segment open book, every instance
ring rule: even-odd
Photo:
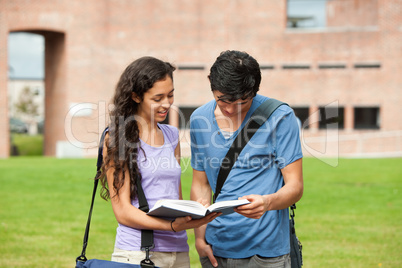
[[[155,216],[170,218],[175,218],[179,217],[190,216],[194,219],[198,219],[203,217],[213,212],[222,212],[222,215],[226,215],[234,212],[233,208],[250,203],[247,199],[237,200],[223,201],[217,202],[213,204],[206,208],[201,204],[195,201],[189,200],[175,200],[166,199],[157,201],[155,205],[146,215]]]

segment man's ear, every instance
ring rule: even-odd
[[[132,98],[135,102],[139,104],[141,102],[141,98],[134,92],[132,92]]]

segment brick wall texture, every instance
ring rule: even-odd
[[[120,74],[132,60],[145,55],[151,55],[171,62],[177,66],[196,66],[204,68],[200,70],[176,70],[175,75],[175,106],[201,106],[212,98],[207,78],[209,68],[221,51],[231,49],[246,51],[255,57],[261,65],[271,67],[262,71],[261,94],[282,100],[294,107],[306,107],[310,112],[310,128],[302,130],[303,148],[307,155],[319,156],[402,155],[401,133],[402,129],[401,110],[402,74],[402,0],[338,0],[328,1],[327,8],[328,27],[324,29],[296,29],[286,28],[286,0],[280,0],[98,0],[38,0],[34,1],[18,0],[0,0],[0,157],[7,157],[9,153],[9,142],[7,106],[7,39],[9,33],[18,31],[38,33],[45,37],[46,51],[45,84],[46,90],[45,155],[56,156],[56,143],[66,141],[84,148],[84,155],[92,156],[95,152],[100,132],[107,123],[107,111],[109,102]],[[345,108],[345,128],[338,131],[318,129],[315,120],[318,107],[326,106],[332,103]],[[353,107],[379,107],[380,130],[353,130]],[[69,109],[79,103],[90,103],[90,113],[80,117]],[[188,153],[188,132],[183,130],[182,149]],[[310,67],[306,69],[283,69],[284,65],[301,65]],[[319,68],[320,65],[341,65],[345,68]],[[378,68],[355,68],[356,64],[366,66],[374,65]]]

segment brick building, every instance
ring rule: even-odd
[[[169,0],[85,0],[38,0],[34,1],[14,0],[0,0],[0,158],[9,156],[9,143],[7,99],[7,39],[9,33],[21,31],[42,34],[45,38],[45,155],[69,156],[70,151],[75,155],[90,156],[95,154],[100,132],[107,123],[107,107],[120,74],[131,61],[143,55],[152,55],[173,63],[179,68],[175,73],[175,108],[169,113],[169,122],[181,128],[183,154],[188,155],[189,142],[186,121],[191,111],[212,99],[207,78],[209,68],[221,51],[231,49],[247,51],[260,62],[263,76],[260,93],[286,102],[294,108],[302,123],[302,141],[304,153],[317,157],[336,156],[402,156],[402,122],[398,115],[401,110],[402,66],[402,0],[329,0],[325,2],[325,27],[299,28],[296,24],[310,17],[289,15],[286,0]]]

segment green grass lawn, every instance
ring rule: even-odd
[[[296,212],[296,231],[303,244],[304,267],[402,267],[402,195],[402,159],[340,159],[338,167],[332,167],[316,159],[308,158],[304,160],[305,191],[302,200],[298,204]],[[0,161],[0,267],[74,267],[75,259],[81,252],[82,242],[91,196],[95,166],[95,159],[59,159],[40,157],[17,157]],[[109,202],[103,201],[98,195],[95,205],[87,253],[87,257],[109,259],[114,245],[116,222]],[[182,176],[184,197],[188,200],[191,184],[191,170],[187,169]],[[192,267],[200,267],[195,249],[193,231],[188,231],[191,254]],[[188,159],[184,159],[183,164],[188,164]]]
[[[43,155],[43,135],[34,135],[22,134],[12,133],[11,136],[12,143],[17,147],[19,155],[22,156],[39,156]]]

